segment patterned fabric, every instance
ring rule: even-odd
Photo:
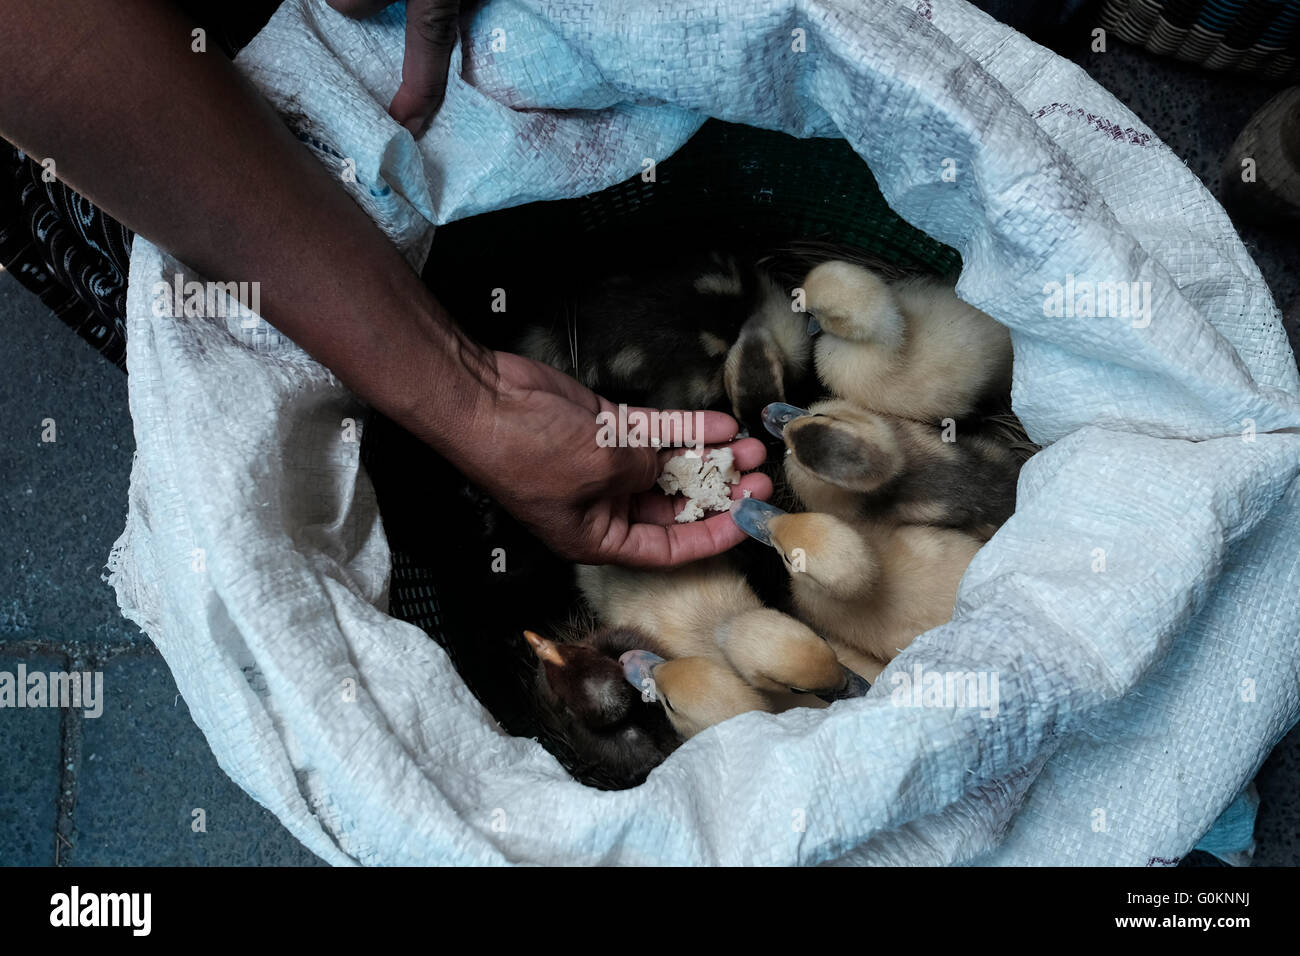
[[[1150,51],[1199,64],[1207,68],[1251,73],[1286,81],[1300,80],[1300,0],[1106,0],[1100,23],[1126,41],[1143,46]]]
[[[57,179],[46,182],[40,165],[13,146],[0,141],[0,262],[18,281],[40,297],[55,314],[108,359],[125,371],[125,292],[132,233]]]
[[[129,257],[133,236],[129,230],[62,182],[47,176],[44,168],[11,144],[0,139],[0,265],[40,298],[54,314],[108,359],[125,371],[125,299]],[[227,9],[211,0],[191,0],[178,4],[208,32],[209,51],[232,56],[258,32],[280,3],[263,0]]]

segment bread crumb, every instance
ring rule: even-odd
[[[693,451],[670,458],[658,480],[659,487],[667,494],[685,494],[687,504],[674,520],[680,523],[692,522],[704,517],[707,511],[729,511],[731,507],[730,486],[737,484],[741,478],[739,471],[735,468],[733,452],[728,447],[711,450],[703,457]]]

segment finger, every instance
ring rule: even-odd
[[[767,450],[763,442],[755,438],[747,438],[733,443],[729,446],[733,453],[736,467],[743,472],[749,471],[762,465],[766,458]]]
[[[640,420],[645,421],[660,441],[660,447],[694,447],[723,444],[734,439],[739,430],[739,425],[732,416],[723,412],[704,410],[661,409],[645,407],[629,407],[627,411],[629,424]]]
[[[767,452],[766,446],[759,439],[747,438],[732,443],[712,446],[730,448],[733,453],[735,467],[744,473],[758,467],[765,461]],[[684,455],[689,452],[675,449],[661,450],[658,459],[661,472],[670,458]]]
[[[729,414],[717,411],[704,411],[699,413],[702,429],[702,441],[706,444],[720,444],[733,441],[741,428],[735,418]]]
[[[397,0],[327,0],[328,5],[337,11],[353,19],[363,19],[374,15],[393,4]]]
[[[619,552],[608,556],[608,562],[631,567],[656,568],[669,568],[716,555],[740,543],[746,537],[727,514],[723,513],[695,523],[661,525],[644,523],[631,526]]]
[[[741,482],[733,488],[731,497],[733,501],[749,497],[765,500],[770,498],[774,490],[773,483],[768,476],[760,472],[753,472],[743,476]]]
[[[390,115],[418,137],[442,103],[446,91],[451,54],[458,37],[459,0],[407,0],[404,57],[401,84],[389,108]]]

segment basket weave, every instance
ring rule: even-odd
[[[1287,82],[1300,79],[1300,0],[1106,0],[1100,19],[1101,25],[1122,39],[1158,54],[1168,55],[1212,69],[1247,73]]]
[[[798,140],[784,134],[710,121],[676,154],[657,167],[653,182],[638,176],[593,195],[570,201],[538,203],[479,216],[441,228],[436,235],[424,280],[476,338],[498,347],[511,340],[502,315],[489,312],[486,290],[554,270],[554,281],[564,281],[564,263],[580,250],[605,249],[614,261],[627,250],[692,242],[735,248],[739,239],[757,248],[797,239],[821,239],[852,245],[903,268],[952,273],[961,265],[958,253],[905,223],[886,204],[865,164],[843,140]],[[570,566],[556,558],[485,495],[468,486],[454,468],[398,426],[373,414],[362,437],[362,461],[374,484],[393,557],[389,614],[421,627],[446,650],[468,687],[509,733],[538,738],[579,779],[599,787],[603,781],[575,766],[573,754],[538,723],[531,708],[532,655],[520,637],[522,629],[543,629],[570,616],[578,601]],[[492,551],[505,549],[506,572],[492,571]]]

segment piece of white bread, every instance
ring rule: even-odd
[[[687,499],[686,507],[675,516],[678,523],[692,522],[704,517],[707,511],[729,511],[731,506],[731,486],[740,482],[740,475],[734,464],[734,453],[728,448],[717,448],[701,456],[695,450],[670,458],[657,482],[666,494],[683,494]]]

